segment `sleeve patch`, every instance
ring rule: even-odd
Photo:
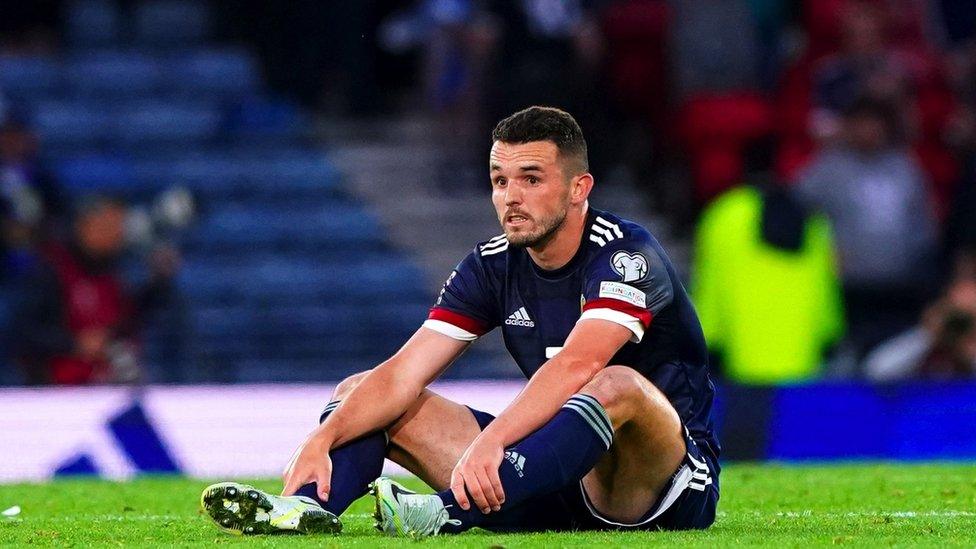
[[[648,272],[648,261],[640,252],[629,252],[621,250],[614,253],[611,259],[611,266],[615,272],[621,276],[623,282],[632,282],[641,280]]]
[[[616,299],[635,306],[643,308],[647,308],[646,299],[646,294],[641,290],[629,285],[617,282],[609,281],[602,281],[600,287],[598,297],[603,298]]]

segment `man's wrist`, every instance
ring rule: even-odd
[[[320,424],[311,438],[314,438],[315,443],[323,447],[326,451],[331,450],[337,439],[337,434],[329,427],[328,420]]]
[[[496,425],[493,421],[485,430],[481,432],[477,438],[481,443],[490,443],[505,446],[504,433],[501,424]]]

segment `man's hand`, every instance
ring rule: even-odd
[[[483,431],[469,446],[453,470],[451,478],[451,489],[460,506],[466,511],[472,506],[466,493],[470,493],[476,507],[486,514],[492,511],[499,511],[505,497],[498,473],[504,454],[504,445]]]
[[[281,496],[292,496],[301,486],[314,481],[317,485],[317,491],[320,499],[327,501],[329,496],[332,468],[331,460],[328,453],[331,448],[331,442],[321,436],[320,431],[314,431],[295,452],[283,474],[284,487]]]

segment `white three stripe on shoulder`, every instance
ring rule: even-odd
[[[606,220],[601,217],[597,216],[596,221],[601,224],[608,228],[613,230],[617,238],[622,238],[623,234],[618,225],[610,222]]]
[[[495,248],[502,246],[507,246],[508,242],[504,235],[500,235],[491,239],[484,244],[479,247],[482,251]]]
[[[623,233],[617,224],[614,224],[598,216],[595,220],[595,222],[591,227],[591,232],[589,236],[590,241],[597,243],[601,247],[605,246],[607,242],[623,237]]]
[[[484,256],[491,255],[503,252],[507,250],[509,245],[507,239],[503,239],[493,243],[484,244],[481,248],[481,255]]]

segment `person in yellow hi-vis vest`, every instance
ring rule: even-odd
[[[799,383],[819,377],[824,351],[842,336],[845,326],[830,224],[824,216],[807,212],[793,198],[788,190],[774,185],[738,187],[719,197],[704,212],[697,228],[692,293],[710,350],[721,358],[725,377],[736,383],[765,385]]]

